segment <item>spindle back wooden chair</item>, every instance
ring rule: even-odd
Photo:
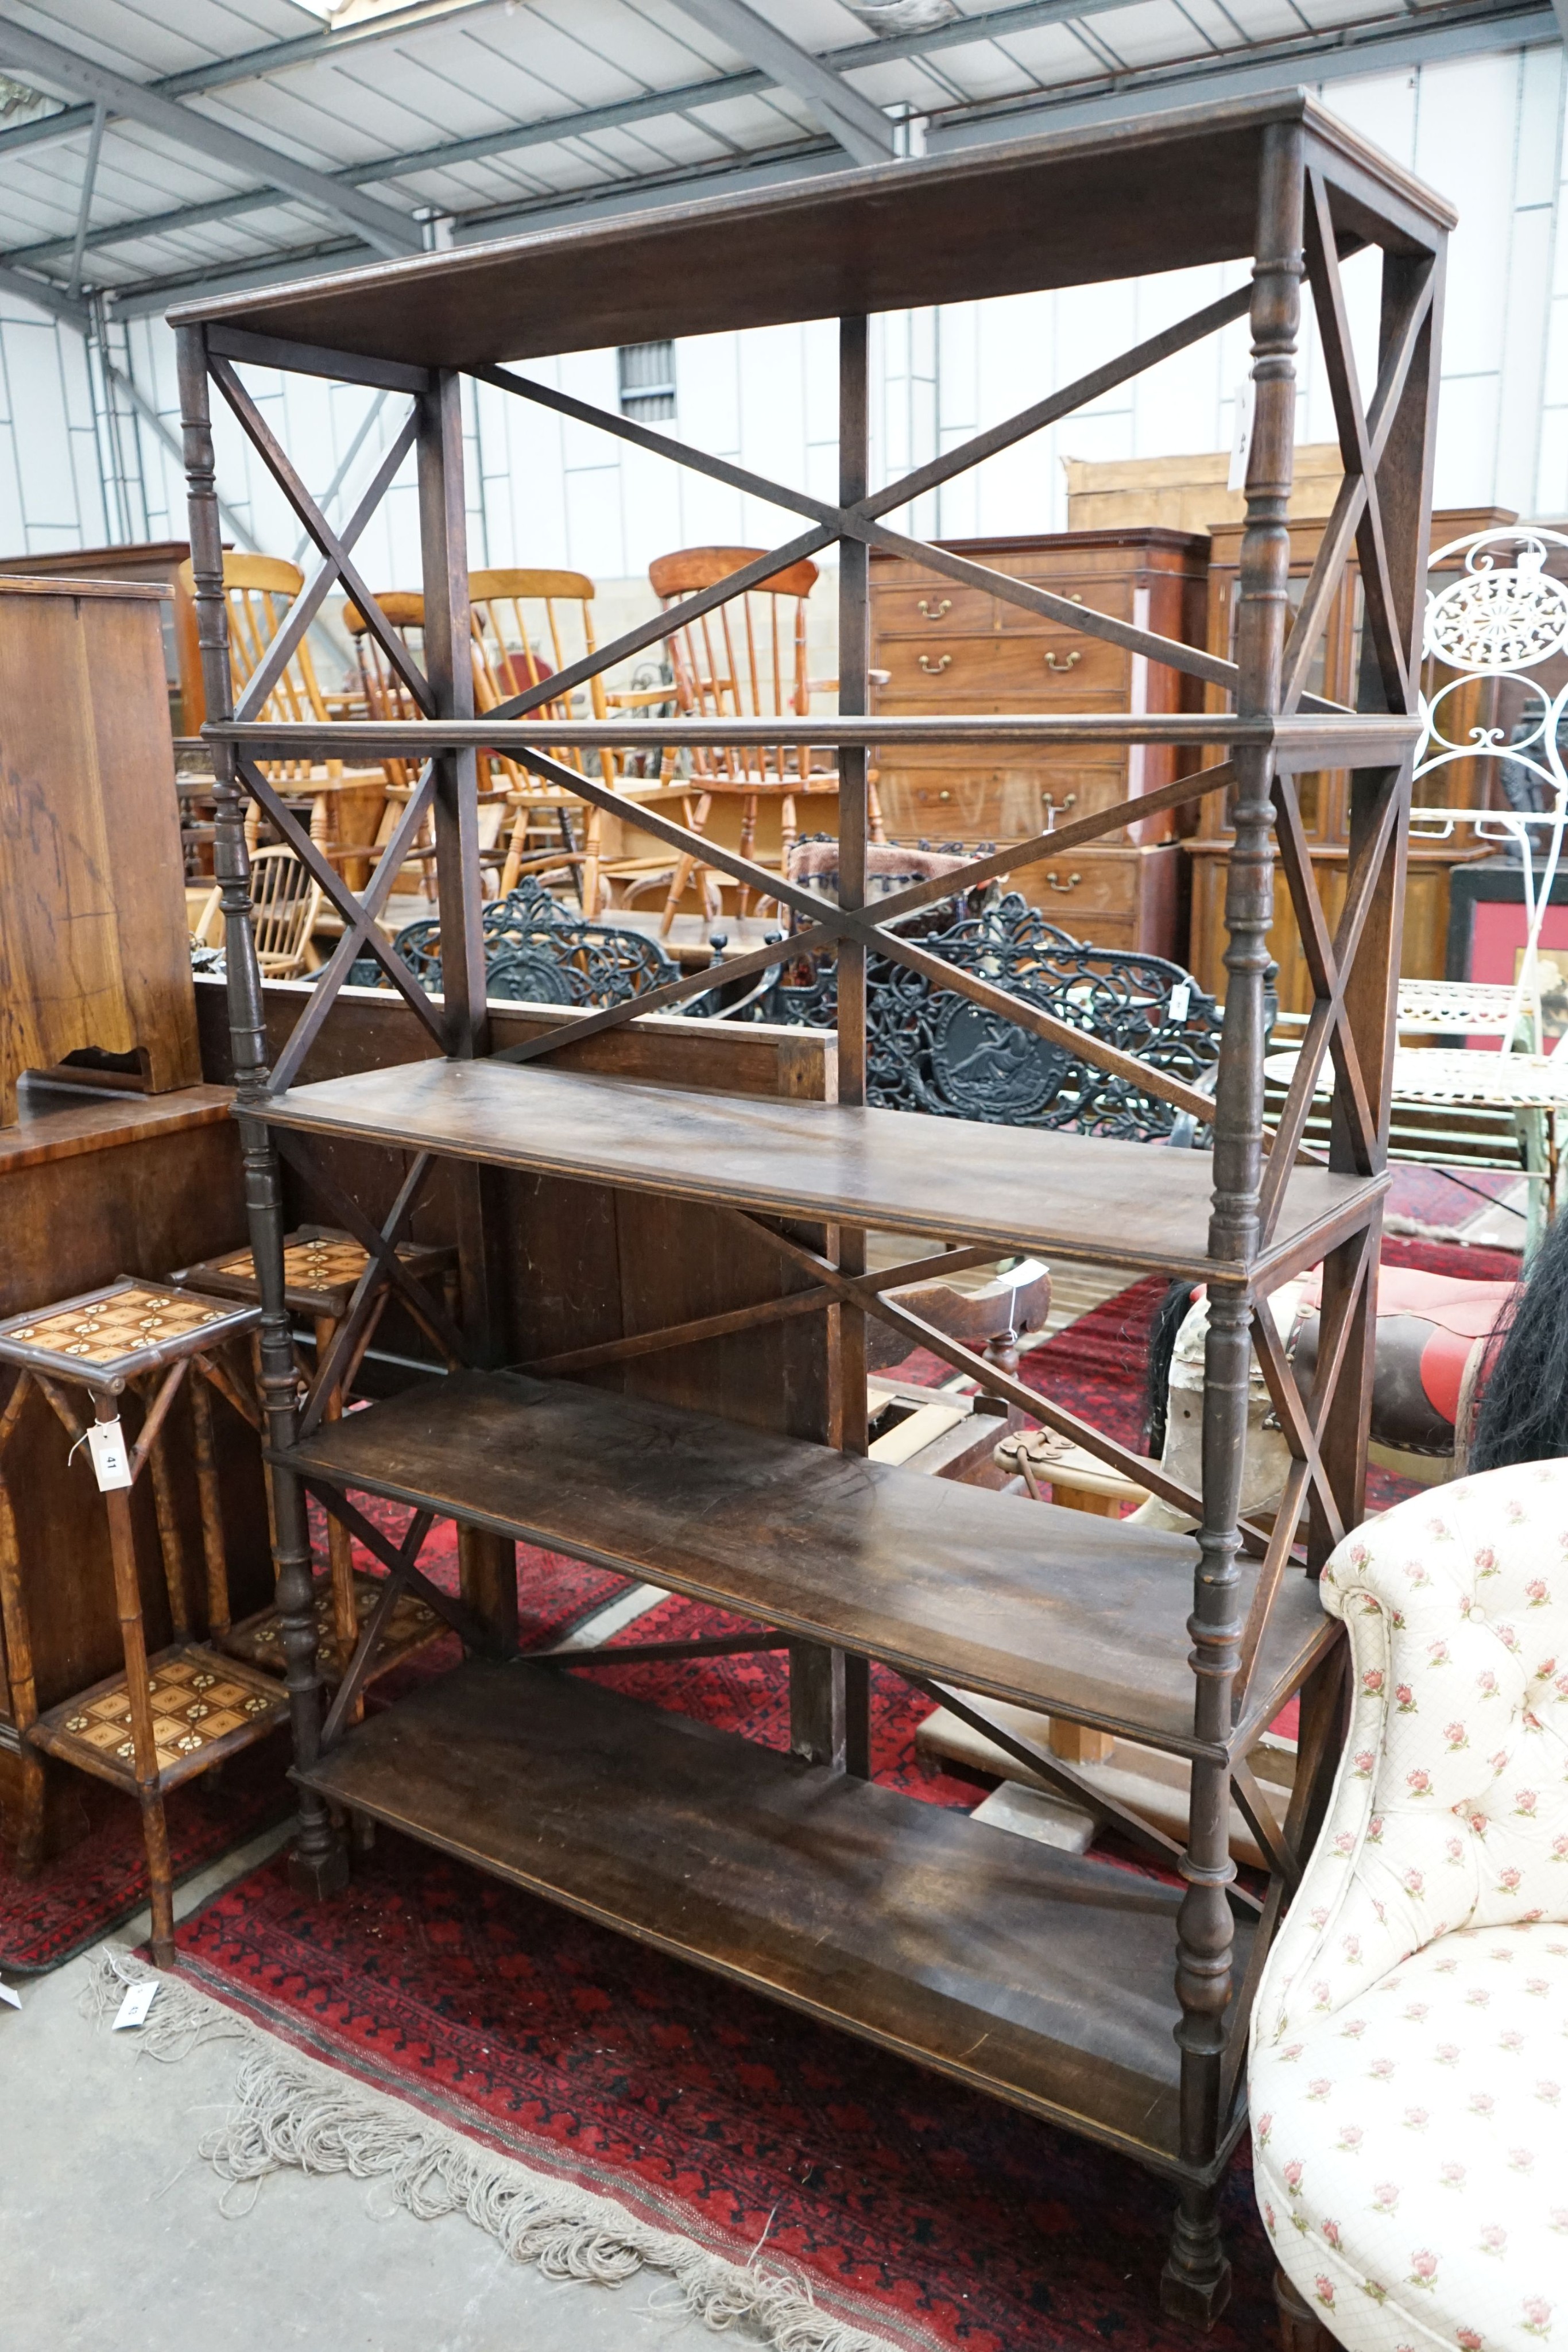
[[[363,888],[371,866],[366,853],[377,838],[385,807],[382,765],[349,770],[341,760],[301,759],[259,762],[266,776],[288,798],[308,803],[310,837],[338,866],[352,889]],[[228,551],[223,557],[231,688],[236,706],[251,678],[261,667],[290,606],[305,583],[302,570],[287,559]],[[298,721],[330,719],[343,714],[343,698],[322,691],[307,635],[295,648],[262,709],[265,718]],[[260,812],[253,800],[246,810],[246,840],[253,856],[260,845]],[[187,559],[178,574],[185,593],[194,596],[193,569]]]
[[[476,709],[480,714],[541,683],[596,646],[592,620],[593,582],[580,572],[546,568],[492,568],[469,573]],[[500,884],[501,896],[514,888],[520,876],[566,863],[577,869],[582,913],[591,919],[600,906],[602,834],[600,813],[559,787],[546,785],[524,767],[498,753],[481,754],[481,794],[488,779],[504,787],[514,814]],[[609,717],[611,700],[600,674],[589,680],[589,711],[574,713],[570,696],[540,705],[540,718]],[[597,765],[606,785],[616,786],[616,757],[606,749],[597,754]],[[585,773],[584,754],[578,749],[557,749],[551,756]],[[570,810],[580,809],[580,839],[572,833]]]
[[[359,685],[367,717],[415,721],[423,715],[404,681],[353,602],[346,602],[342,618],[355,652]],[[391,590],[377,593],[376,600],[383,614],[423,667],[424,598],[420,592]],[[420,765],[390,754],[381,761],[387,786],[387,800],[377,832],[375,846],[382,848],[395,828],[402,806],[416,783]],[[408,880],[434,904],[435,897],[434,821],[427,816],[404,865]]]
[[[819,577],[818,565],[803,559],[674,632],[669,640],[675,698],[682,716],[778,718],[808,716],[813,687],[836,692],[837,679],[811,680],[808,667],[807,604]],[[705,746],[691,752],[691,791],[683,821],[700,835],[706,827],[716,795],[727,793],[741,800],[740,852],[753,856],[758,805],[765,797],[779,803],[781,871],[797,837],[796,801],[800,794],[837,793],[839,772],[828,754],[798,748]],[[763,550],[712,546],[681,550],[655,559],[649,566],[650,582],[666,611],[758,559]],[[685,853],[677,859],[660,927],[667,937],[685,892],[695,877],[707,914],[719,913],[714,872]],[[870,803],[871,839],[880,843],[884,836],[873,785]],[[675,754],[666,753],[662,781],[674,781]],[[746,915],[749,893],[742,889],[739,913]]]
[[[250,861],[249,885],[254,934],[263,978],[295,979],[312,968],[311,940],[324,901],[322,888],[290,848],[277,845],[255,849]],[[214,885],[192,937],[199,946],[220,944],[221,892]]]

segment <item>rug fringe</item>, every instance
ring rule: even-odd
[[[383,2183],[394,2203],[422,2221],[460,2212],[497,2240],[512,2261],[537,2264],[549,2278],[615,2285],[644,2267],[667,2273],[694,2314],[717,2331],[747,2322],[779,2352],[894,2352],[888,2342],[837,2322],[816,2307],[808,2281],[755,2261],[745,2266],[708,2252],[685,2237],[640,2222],[608,2199],[531,2171],[516,2160],[494,2155],[389,2095],[377,2093],[301,2054],[172,1976],[162,1974],[125,1948],[104,1947],[82,2001],[100,2023],[117,2008],[127,1986],[156,1978],[161,1990],[137,2038],[141,2054],[175,2063],[209,2041],[230,2039],[243,2042],[233,2106],[224,2123],[199,2142],[199,2151],[225,2183],[225,2210],[231,2193],[286,2167]]]
[[[1500,1243],[1478,1244],[1460,1228],[1450,1225],[1435,1225],[1410,1215],[1386,1212],[1384,1218],[1384,1233],[1397,1238],[1409,1238],[1464,1248],[1479,1247],[1506,1248],[1509,1244]],[[1478,1208],[1476,1215],[1484,1213]],[[1521,1220],[1521,1233],[1524,1229]]]

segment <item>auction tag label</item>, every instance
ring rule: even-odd
[[[118,2031],[141,2026],[145,2021],[159,1990],[158,1979],[138,1981],[128,1988],[110,2030]]]
[[[110,1422],[94,1423],[88,1430],[88,1438],[93,1467],[99,1490],[129,1488],[132,1483],[129,1454],[120,1420],[117,1417]]]

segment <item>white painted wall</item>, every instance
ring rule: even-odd
[[[1440,506],[1504,504],[1544,519],[1568,514],[1568,219],[1563,201],[1563,51],[1544,47],[1334,84],[1322,94],[1334,111],[1452,200],[1461,218],[1450,249],[1437,488]],[[626,611],[652,555],[692,542],[771,544],[793,533],[796,519],[484,386],[466,412],[474,562],[564,564],[589,573]],[[979,429],[1240,281],[1237,266],[889,317],[873,323],[874,478],[885,479]],[[1061,529],[1066,521],[1062,457],[1122,458],[1227,447],[1248,348],[1243,322],[923,500],[909,526],[946,537]],[[103,543],[120,530],[101,484],[114,474],[114,446],[81,342],[10,294],[0,296],[0,553]],[[836,336],[831,322],[685,341],[677,347],[678,433],[709,450],[830,498],[835,491]],[[251,371],[248,379],[270,423],[317,493],[325,490],[376,397],[363,390]],[[284,499],[218,404],[218,480],[238,536],[274,552],[294,553],[302,535]],[[124,502],[134,536],[184,536],[183,490],[175,460],[147,421],[124,415],[120,441],[135,484]],[[412,466],[361,541],[360,560],[371,584],[414,585],[419,574]],[[171,336],[160,322],[137,321],[125,335],[123,362],[171,430],[179,428]],[[615,356],[607,351],[529,365],[539,379],[608,408],[616,406]],[[1334,437],[1321,359],[1310,333],[1301,366],[1299,437],[1315,442]],[[1375,263],[1369,256],[1346,270],[1364,374],[1371,374]],[[402,399],[386,400],[336,502],[342,515],[394,431]]]

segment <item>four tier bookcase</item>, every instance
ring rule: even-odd
[[[1244,2121],[1246,2024],[1261,1963],[1320,1820],[1339,1744],[1343,1653],[1313,1578],[1361,1507],[1447,228],[1444,205],[1298,92],[878,166],[224,299],[176,310],[197,606],[214,766],[233,1045],[262,1326],[277,1573],[300,1797],[296,1882],[328,1895],[349,1868],[334,1820],[356,1811],[1134,2157],[1177,2190],[1166,2307],[1204,2324],[1228,2293],[1217,2189]],[[791,562],[839,545],[840,711],[792,721],[660,720],[661,740],[831,747],[840,767],[841,877],[836,908],[644,806],[631,823],[779,901],[839,962],[833,1098],[724,1091],[697,1053],[713,1023],[649,1021],[707,982],[690,973],[630,1005],[559,1018],[497,1051],[485,999],[475,758],[490,748],[605,810],[629,804],[562,750],[646,740],[646,720],[538,721],[528,712]],[[1255,394],[1234,664],[908,536],[889,520],[916,497],[1238,320],[1249,320]],[[462,373],[798,515],[789,541],[476,721],[467,636]],[[928,955],[897,919],[941,896],[1219,792],[1230,793],[1224,1039],[1211,1096]],[[941,1251],[953,1270],[1020,1250],[1206,1282],[1210,1302],[1201,1496],[924,1323],[891,1294]],[[879,311],[1246,261],[1247,281],[883,489],[868,483],[867,317]],[[1054,1852],[877,1786],[869,1775],[868,1663],[880,1660],[986,1730],[995,1699],[1186,1759],[1192,1814],[1185,1850],[1105,1803],[1046,1745],[992,1734],[1168,1865],[1153,1877]],[[867,559],[872,549],[1223,689],[1229,713],[868,716]],[[791,1659],[791,1753],[709,1731],[516,1654],[511,1546],[544,1545],[733,1611]],[[1211,1150],[928,1119],[865,1107],[867,952],[914,969],[1193,1114]],[[783,485],[530,379],[529,357],[821,318],[840,321],[838,498]],[[890,745],[1176,745],[1188,772],[1152,793],[867,905],[866,767]],[[1194,1539],[920,1476],[866,1459],[864,1334],[871,1313],[1191,1513]],[[367,1722],[353,1722],[368,1646],[322,1716],[306,1513],[312,1494],[386,1562],[389,1593],[418,1588],[464,1632],[465,1663]],[[321,559],[236,709],[230,696],[209,399],[214,383],[310,534]],[[517,1337],[518,1298],[570,1289],[581,1255],[562,1196],[666,1222],[705,1269],[704,1300],[542,1363]],[[334,530],[277,442],[241,371],[256,366],[386,388],[408,412],[356,513]],[[315,871],[345,930],[291,1034],[272,1034],[246,921],[246,794]],[[395,722],[283,723],[265,708],[291,648],[335,584],[354,599],[423,716]],[[418,781],[376,874],[354,894],[289,813],[268,763],[328,755],[405,760]],[[358,1296],[301,1402],[281,1267],[288,1186],[303,1184],[371,1254]],[[1345,476],[1300,610],[1287,603],[1289,499],[1303,276],[1332,390]],[[355,566],[354,543],[410,453],[417,467],[426,626],[416,661]],[[387,1281],[439,1341],[449,1369],[335,1423],[326,1406]],[[1277,876],[1291,893],[1315,995],[1296,1077],[1271,1131],[1262,1115],[1269,929]],[[421,1057],[311,1078],[349,967],[371,953],[400,996]],[[426,814],[435,823],[443,995],[428,997],[376,923]],[[1319,904],[1294,779],[1331,768],[1352,775],[1348,889],[1335,924]],[[1238,1523],[1241,1455],[1254,1352],[1295,1458],[1273,1525]],[[1354,708],[1305,691],[1315,646],[1354,547],[1366,602]],[[461,1259],[458,1308],[412,1289],[395,1245],[433,1183],[447,1204]],[[1322,1262],[1324,1328],[1314,1389],[1299,1390],[1266,1302],[1281,1282]],[[1282,1831],[1257,1791],[1248,1751],[1297,1693],[1302,1719],[1296,1796]],[[1370,247],[1381,286],[1371,392],[1358,379],[1341,264]],[[434,1593],[414,1561],[434,1516],[461,1528],[463,1598]],[[1263,1898],[1238,1885],[1228,1847],[1235,1802],[1274,1864]],[[1324,1057],[1334,1072],[1332,1144],[1316,1160],[1301,1140]],[[401,1545],[368,1524],[350,1492],[402,1500],[415,1515]],[[905,1266],[867,1272],[867,1231],[912,1236]],[[807,1339],[825,1370],[808,1409],[793,1372]],[[391,1170],[370,1209],[342,1171]],[[648,1366],[692,1366],[677,1402]]]

